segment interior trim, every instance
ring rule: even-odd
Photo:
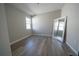
[[[34,34],[32,35],[36,35],[43,36],[52,37],[52,35],[42,34]]]
[[[67,42],[66,43],[76,55],[78,55],[77,51]]]
[[[11,45],[20,41],[31,36],[32,35],[28,35],[26,36],[25,36],[12,42],[10,42],[10,46]]]

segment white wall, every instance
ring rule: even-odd
[[[6,20],[5,9],[3,4],[0,4],[0,56],[7,56],[11,55],[11,51],[9,43],[9,39],[8,32],[7,24]]]
[[[32,18],[33,26],[33,33],[35,34],[37,34],[40,35],[38,34],[46,36],[51,36],[52,34],[53,25],[53,21],[55,18],[59,18],[61,15],[61,10],[57,10],[57,11],[50,12],[42,14],[35,16]]]
[[[67,43],[73,48],[76,53],[77,53],[78,50],[79,52],[79,4],[65,4],[65,5],[62,10],[62,16],[68,16],[67,21]]]
[[[10,5],[7,4],[5,5],[6,9],[7,20],[9,32],[10,42],[13,42],[22,38],[23,37],[28,36],[26,35],[31,35],[31,30],[26,30],[25,22],[26,16],[29,17],[30,17],[30,16],[18,9]]]

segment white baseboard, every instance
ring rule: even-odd
[[[37,35],[42,36],[53,37],[51,35],[43,34],[34,34],[32,35]]]
[[[31,36],[32,35],[28,35],[23,37],[19,39],[17,39],[17,40],[10,43],[10,45],[11,45],[20,41]]]
[[[76,55],[78,55],[77,51],[67,42],[66,43],[72,50]]]

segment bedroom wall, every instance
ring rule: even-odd
[[[31,15],[29,15],[14,7],[10,5],[6,4],[5,5],[7,18],[8,28],[9,33],[10,43],[14,42],[15,41],[19,40],[24,37],[31,35],[31,30],[27,30],[26,27],[25,21],[26,17],[32,18],[29,16]]]
[[[0,56],[10,56],[11,55],[11,51],[10,47],[9,40],[8,30],[6,17],[5,13],[5,9],[4,4],[0,4]]]
[[[62,9],[62,16],[67,16],[67,42],[70,47],[71,45],[71,48],[76,52],[74,53],[78,53],[79,49],[79,25],[78,27],[79,23],[79,4],[73,4],[75,3],[71,4],[65,4],[63,8]]]
[[[61,15],[61,10],[57,10],[55,11],[46,13],[37,15],[38,16],[34,16],[32,19],[33,25],[32,23],[33,27],[33,34],[37,35],[50,36],[52,35],[53,29],[53,20],[60,17]]]

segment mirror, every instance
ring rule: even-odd
[[[62,42],[64,42],[64,39],[66,32],[65,33],[66,27],[66,17],[62,17],[62,18],[55,19],[54,22],[53,34],[53,38],[57,39]]]

